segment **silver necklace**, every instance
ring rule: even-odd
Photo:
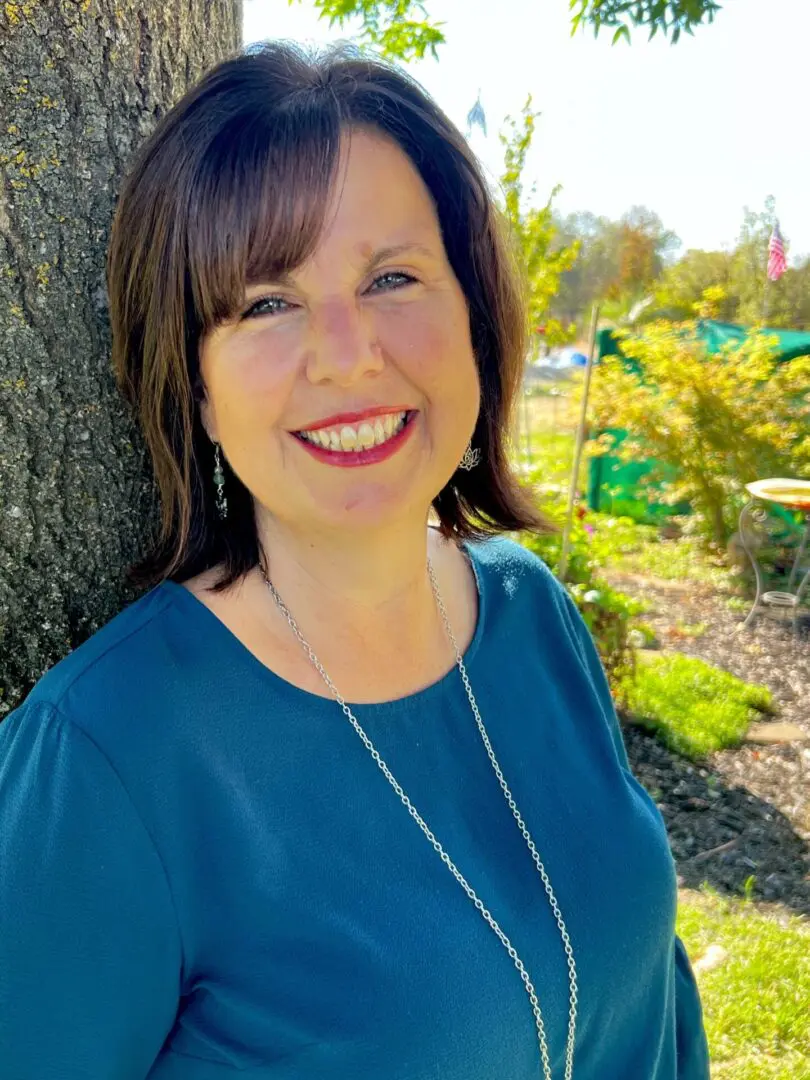
[[[387,766],[328,675],[261,565],[262,576],[274,599],[313,665],[319,673],[380,769],[426,837],[505,948],[519,973],[530,1000],[535,1020],[545,1080],[552,1080],[544,1024],[537,995],[524,964],[507,936],[449,857]],[[428,571],[434,596],[456,655],[456,660],[473,713],[488,755],[510,809],[525,840],[541,878],[559,929],[567,957],[569,972],[570,1004],[565,1073],[565,1080],[571,1080],[576,1022],[577,988],[576,970],[572,946],[550,881],[530,834],[521,816],[495,756],[478,708],[456,640],[453,634],[432,565],[428,558]]]

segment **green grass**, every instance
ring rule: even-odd
[[[635,677],[620,680],[617,690],[624,707],[633,717],[633,722],[656,731],[663,743],[676,752],[693,759],[722,748],[737,745],[752,721],[758,718],[760,712],[770,712],[773,708],[772,695],[766,687],[749,684],[696,658],[677,653],[639,653]]]
[[[676,926],[693,964],[711,943],[721,946],[729,955],[720,966],[697,974],[712,1065],[711,1080],[810,1080],[810,923],[804,918],[788,915],[782,908],[768,914],[744,899],[725,899],[707,885],[698,892],[681,892]]]

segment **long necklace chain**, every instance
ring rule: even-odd
[[[447,854],[393,775],[339,692],[304,636],[269,578],[261,567],[262,575],[274,599],[306,653],[382,772],[428,840],[505,948],[519,973],[529,998],[535,1019],[545,1080],[552,1080],[544,1023],[537,995],[526,968],[508,937]],[[456,656],[456,662],[482,739],[505,798],[528,847],[541,878],[559,929],[567,957],[569,973],[570,1001],[568,1036],[566,1050],[565,1080],[572,1078],[577,1006],[577,978],[573,951],[562,915],[546,871],[497,761],[481,717],[457,643],[453,634],[432,564],[428,558],[428,571],[434,596]]]

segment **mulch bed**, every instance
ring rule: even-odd
[[[628,754],[635,775],[656,801],[665,820],[682,887],[696,888],[706,881],[723,894],[743,895],[746,879],[754,876],[752,899],[769,908],[774,902],[806,916],[810,914],[810,740],[767,745],[749,743],[709,755],[705,760],[694,764],[663,747],[654,735],[622,718]],[[662,647],[698,657],[752,683],[764,684],[771,690],[777,710],[774,721],[792,723],[810,737],[810,626],[805,618],[796,639],[789,619],[779,611],[758,615],[750,627],[741,629],[745,615],[729,610],[722,592],[712,587],[614,572],[605,575],[613,586],[652,604],[642,619],[654,629]],[[684,624],[706,623],[706,632],[690,638],[675,626],[678,621]]]

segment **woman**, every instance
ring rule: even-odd
[[[709,1074],[699,995],[675,926],[676,878],[661,815],[631,774],[603,670],[578,610],[537,557],[500,533],[547,528],[510,472],[503,443],[524,357],[525,309],[493,206],[475,161],[455,128],[415,84],[390,67],[344,53],[313,61],[287,45],[267,45],[216,67],[160,122],[123,186],[108,263],[115,364],[122,390],[139,414],[162,497],[162,535],[133,576],[149,591],[43,677],[23,705],[0,726],[0,809],[5,823],[0,891],[0,1055],[6,1080],[216,1080],[232,1075],[279,1080],[535,1080],[706,1080]]]

